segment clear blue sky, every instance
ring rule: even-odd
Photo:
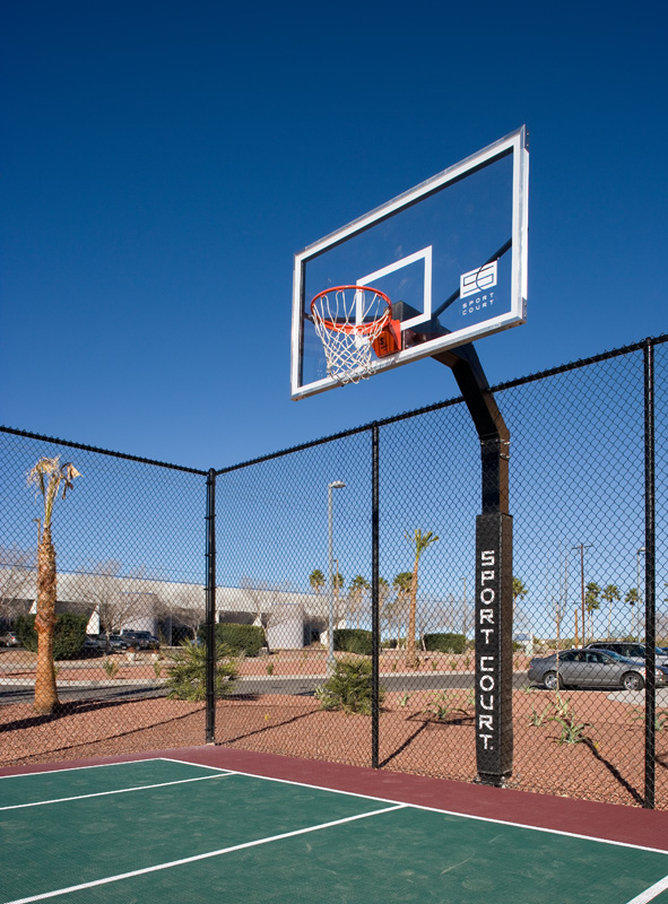
[[[530,131],[531,173],[529,308],[527,325],[478,343],[478,350],[492,383],[665,331],[665,161],[668,142],[665,52],[666,11],[656,2],[635,7],[632,16],[603,14],[601,5],[378,3],[321,4],[117,3],[35,3],[28,0],[5,8],[1,51],[3,74],[1,178],[0,422],[143,455],[204,467],[223,465],[456,394],[451,374],[431,361],[417,362],[364,384],[294,403],[289,398],[289,349],[292,255],[307,244],[526,122]]]

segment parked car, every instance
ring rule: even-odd
[[[13,631],[9,631],[4,634],[0,635],[0,646],[11,647],[17,647],[21,645],[16,634]]]
[[[158,638],[148,631],[137,631],[124,629],[121,633],[121,638],[129,644],[129,646],[134,646],[141,650],[158,650],[160,646]]]
[[[127,639],[118,634],[107,635],[108,648],[113,652],[122,652],[128,650],[131,644]]]
[[[626,658],[636,659],[644,661],[646,648],[645,644],[636,642],[614,641],[601,641],[590,643],[586,645],[585,649],[597,649],[610,650]],[[668,654],[662,648],[656,647],[656,665],[668,665]]]
[[[643,688],[645,683],[645,668],[636,660],[625,658],[611,650],[586,649],[572,649],[560,652],[558,666],[556,653],[546,657],[536,657],[530,661],[528,676],[531,684],[541,684],[548,689],[552,690],[558,687],[621,687],[628,690],[638,690]],[[664,685],[668,683],[668,676],[661,667],[656,669],[656,685]]]
[[[102,655],[105,650],[105,644],[100,641],[100,635],[86,635],[83,646],[81,650],[82,656],[87,657],[93,657]]]
[[[108,653],[123,652],[129,649],[131,645],[130,641],[117,634],[100,634],[98,640],[99,646],[103,651]]]

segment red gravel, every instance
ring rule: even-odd
[[[514,695],[515,764],[509,785],[515,788],[634,805],[641,804],[644,765],[643,724],[628,705],[585,692],[564,694],[585,726],[585,743],[558,744],[559,728],[555,722],[531,725],[532,706],[538,713],[551,701],[548,694],[516,691]],[[0,732],[4,734],[0,765],[35,763],[102,755],[116,755],[202,744],[204,739],[204,706],[161,698],[123,703],[99,701],[67,705],[59,716],[37,717],[29,704],[0,707]],[[309,696],[267,695],[221,702],[217,707],[216,741],[229,747],[363,766],[369,765],[371,721],[367,716],[319,711],[317,700]],[[380,720],[380,759],[385,769],[467,781],[475,779],[473,720],[466,691],[449,693],[451,709],[440,721],[426,710],[434,692],[409,695],[387,694]],[[657,806],[668,810],[668,732],[657,733]]]

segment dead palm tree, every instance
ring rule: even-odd
[[[51,528],[54,506],[62,485],[62,499],[66,497],[67,490],[72,488],[74,479],[80,475],[71,462],[60,463],[59,456],[52,458],[42,457],[28,474],[28,484],[36,487],[35,494],[42,496],[44,508],[43,519],[38,519],[37,591],[35,627],[38,638],[38,652],[36,670],[34,707],[39,714],[51,714],[58,704],[53,655],[53,646],[56,612],[57,587],[56,582],[56,556],[51,534]]]
[[[415,668],[417,664],[417,657],[415,648],[416,618],[416,605],[418,585],[418,573],[420,558],[428,547],[440,539],[430,531],[423,533],[421,529],[416,529],[412,536],[406,532],[405,537],[414,549],[414,561],[410,594],[408,631],[406,645],[406,668]]]

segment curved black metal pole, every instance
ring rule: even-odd
[[[480,441],[482,472],[482,512],[476,519],[475,680],[476,728],[476,753],[478,781],[500,787],[511,774],[513,762],[512,687],[512,625],[513,615],[512,592],[512,518],[509,513],[509,431],[497,406],[474,347],[471,344],[433,356],[435,360],[450,367],[472,418]]]

